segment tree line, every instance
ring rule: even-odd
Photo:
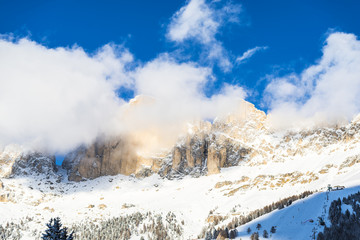
[[[289,206],[296,200],[305,198],[314,193],[313,191],[306,191],[300,194],[291,196],[272,203],[260,209],[255,210],[251,212],[246,216],[242,215],[238,217],[234,217],[226,226],[215,228],[215,226],[210,226],[207,231],[203,231],[199,236],[199,237],[207,239],[207,240],[212,239],[216,239],[219,235],[224,238],[234,239],[237,234],[236,228],[249,222],[261,216],[271,212],[277,209],[282,209],[287,206]],[[221,218],[223,216],[216,216],[214,222],[216,222],[216,217]]]
[[[340,198],[331,202],[328,214],[328,219],[330,220],[331,226],[325,226],[324,231],[319,233],[317,236],[317,240],[324,240],[351,239],[355,240],[360,239],[360,190],[358,193],[352,194],[347,197],[343,197],[342,202]],[[347,208],[346,211],[342,211],[343,204],[349,205],[352,209],[352,214]]]

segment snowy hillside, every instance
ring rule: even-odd
[[[206,171],[198,175],[187,175],[185,170],[177,175],[164,174],[153,172],[148,177],[131,175],[102,176],[92,179],[75,182],[68,180],[68,172],[60,167],[58,171],[51,164],[56,160],[48,157],[45,166],[53,173],[49,174],[34,169],[42,170],[44,156],[36,155],[32,158],[22,158],[20,153],[12,157],[23,161],[22,169],[33,169],[32,171],[22,171],[7,178],[2,178],[0,186],[0,224],[7,229],[4,233],[23,239],[38,239],[50,218],[60,216],[63,225],[79,231],[84,228],[81,224],[96,224],[89,231],[95,231],[96,227],[106,225],[105,221],[120,222],[119,228],[125,227],[121,238],[141,239],[161,239],[158,234],[166,239],[195,239],[212,229],[226,228],[233,220],[285,198],[308,191],[319,192],[307,198],[297,200],[290,206],[263,216],[238,228],[237,238],[245,239],[251,235],[246,232],[249,227],[254,231],[258,223],[262,224],[261,232],[265,229],[270,233],[270,228],[276,225],[276,233],[272,235],[272,239],[309,239],[313,229],[317,231],[321,230],[316,220],[318,216],[323,216],[331,200],[358,191],[360,184],[360,126],[357,120],[343,127],[325,128],[295,132],[276,132],[269,129],[266,124],[266,115],[253,108],[246,119],[229,118],[216,120],[210,128],[194,130],[188,132],[192,139],[200,139],[200,135],[209,143],[208,150],[203,166],[209,168],[208,161],[212,156],[214,162],[219,162],[219,173]],[[186,138],[182,139],[175,147],[183,157],[174,165],[175,155],[165,158],[167,166],[172,172],[181,171],[180,166],[188,166]],[[345,190],[330,193],[329,201],[325,199],[328,184],[346,186]],[[78,239],[93,239],[78,232]],[[128,227],[120,226],[123,220],[129,221]],[[3,154],[1,159],[5,164],[7,157]],[[244,156],[241,149],[249,149]],[[227,157],[221,166],[222,156]],[[305,222],[310,219],[315,219],[313,223]],[[196,141],[188,141],[196,146]],[[110,229],[106,234],[113,234]]]
[[[276,239],[313,239],[315,231],[316,236],[319,232],[323,232],[324,227],[319,224],[318,218],[321,217],[324,219],[326,226],[332,225],[328,219],[329,208],[332,201],[346,197],[351,194],[357,193],[360,189],[360,186],[348,188],[340,191],[323,192],[315,194],[314,195],[303,200],[298,200],[290,206],[280,210],[276,210],[271,213],[258,218],[255,220],[238,228],[238,233],[237,237],[244,239],[249,239],[252,232],[258,231],[261,239],[264,229],[269,233],[269,238]],[[352,209],[350,205],[343,204],[343,213],[347,209]],[[270,231],[272,226],[276,226],[276,232],[272,234]],[[257,229],[258,223],[262,227],[258,230]],[[249,227],[252,231],[248,234]]]
[[[25,230],[23,239],[33,239],[32,230],[44,231],[45,224],[51,217],[60,216],[65,226],[84,221],[100,221],[101,219],[115,217],[136,212],[145,212],[150,211],[164,216],[169,212],[173,212],[178,222],[184,221],[182,239],[196,238],[200,233],[203,227],[210,225],[211,219],[209,212],[213,210],[213,215],[224,216],[223,226],[234,216],[247,213],[288,196],[300,193],[305,190],[320,190],[325,189],[328,183],[344,185],[348,188],[359,184],[360,170],[358,165],[354,165],[350,170],[343,174],[321,174],[317,180],[309,181],[310,174],[303,173],[296,182],[290,174],[287,179],[284,174],[293,171],[284,164],[277,163],[273,166],[261,167],[240,166],[225,169],[219,174],[197,178],[186,177],[180,180],[167,180],[155,175],[141,180],[125,176],[105,177],[78,183],[64,181],[57,183],[52,179],[21,177],[10,179],[3,179],[4,191],[15,193],[8,202],[1,203],[1,219],[3,226],[7,221],[19,222],[23,220],[29,228]],[[263,226],[276,225],[278,231],[275,239],[292,239],[293,233],[291,229],[297,229],[305,219],[315,218],[322,215],[324,200],[324,193],[312,197],[309,201],[312,211],[298,210],[296,206],[301,205],[302,199],[290,207],[270,215],[269,223],[260,219],[248,225],[253,226],[256,222],[261,221]],[[310,224],[298,231],[299,236],[309,236],[314,226]],[[336,194],[345,194],[356,190],[348,189],[330,194],[336,199]],[[242,236],[242,229],[247,229],[248,224],[238,230]],[[315,158],[309,158],[307,163],[318,160]],[[287,219],[293,217],[297,219],[289,223]],[[29,222],[25,222],[27,217],[33,220]],[[298,167],[297,172],[306,170]],[[134,240],[141,237],[133,235]],[[268,177],[267,173],[275,176]],[[278,168],[274,168],[276,164]],[[273,183],[274,187],[270,187]]]

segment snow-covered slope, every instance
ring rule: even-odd
[[[315,173],[318,179],[314,178],[306,165],[314,166],[315,170],[320,169],[315,166],[327,163],[335,165],[342,161],[337,157],[329,158],[312,155],[303,161],[294,159],[289,166],[283,163],[278,163],[256,166],[239,166],[225,169],[219,174],[197,178],[187,177],[183,179],[173,180],[164,179],[156,175],[142,179],[119,175],[112,177],[103,177],[79,183],[67,182],[65,176],[63,182],[57,183],[55,179],[20,177],[9,179],[3,179],[4,191],[14,193],[13,198],[8,202],[0,203],[0,211],[2,224],[12,221],[17,222],[30,218],[28,233],[24,233],[24,239],[34,239],[31,235],[32,230],[44,231],[44,225],[51,217],[60,216],[65,226],[69,226],[74,223],[86,220],[96,221],[140,211],[145,212],[149,211],[165,215],[171,211],[175,214],[179,222],[184,221],[183,230],[184,228],[183,239],[196,238],[200,233],[203,227],[208,227],[212,215],[224,216],[225,220],[217,225],[219,226],[226,225],[232,217],[241,214],[245,215],[251,211],[257,209],[288,196],[298,194],[306,190],[323,190],[328,184],[339,185],[344,185],[348,188],[352,186],[360,185],[360,164],[355,164],[345,172],[334,168],[326,174]],[[286,236],[290,231],[282,233],[281,226],[287,226],[277,223],[279,233],[284,234],[284,239],[292,239]],[[294,172],[292,168],[293,163],[299,167],[295,170],[302,176],[296,176],[287,173]],[[302,237],[310,233],[305,228]],[[140,236],[133,235],[135,239]],[[209,214],[212,209],[214,214]],[[309,214],[309,218],[314,216]],[[314,164],[316,160],[318,164]]]
[[[262,240],[263,232],[265,229],[269,234],[269,238],[274,239],[313,239],[315,234],[315,238],[319,232],[323,232],[324,228],[319,221],[319,217],[323,218],[326,226],[331,226],[328,216],[329,208],[332,201],[343,198],[360,191],[360,186],[352,187],[340,191],[320,192],[302,200],[298,200],[290,206],[280,210],[276,210],[270,213],[260,217],[253,221],[237,228],[238,232],[236,237],[243,239],[250,239],[250,235],[254,232],[259,232],[260,237]],[[349,205],[343,204],[342,208],[345,209],[353,209]],[[273,225],[276,229],[276,233],[271,234],[270,230]],[[260,224],[262,228],[257,229],[258,224]],[[247,233],[250,227],[251,232]]]
[[[161,216],[166,227],[166,217],[171,211],[176,217],[176,223],[181,229],[181,235],[172,239],[195,239],[201,234],[202,230],[226,226],[234,217],[245,216],[249,213],[284,198],[307,191],[320,191],[317,195],[296,202],[291,206],[264,216],[239,228],[239,238],[249,236],[243,231],[259,222],[269,231],[272,225],[277,225],[277,232],[272,239],[308,239],[315,224],[301,224],[306,219],[315,218],[321,215],[324,208],[324,192],[328,184],[346,186],[346,190],[331,193],[331,196],[357,191],[360,184],[360,126],[358,121],[354,121],[346,126],[294,132],[274,132],[267,126],[265,114],[253,108],[247,108],[245,118],[240,114],[217,120],[205,129],[198,129],[192,125],[187,136],[181,138],[174,149],[179,149],[180,159],[174,165],[174,154],[165,160],[170,171],[180,171],[182,167],[189,167],[189,154],[195,157],[192,167],[196,168],[196,148],[189,151],[187,138],[207,140],[209,150],[202,164],[209,168],[208,161],[212,156],[212,162],[218,162],[218,174],[181,175],[181,178],[166,178],[167,174],[154,174],[149,177],[141,178],[121,175],[100,177],[90,180],[76,182],[68,181],[67,171],[61,169],[54,175],[16,175],[12,178],[1,178],[3,186],[0,190],[0,196],[8,196],[0,199],[0,224],[4,226],[8,222],[20,223],[22,239],[34,239],[44,230],[46,222],[52,217],[59,216],[66,227],[86,221],[97,223],[103,220],[139,212],[143,214],[150,213]],[[148,235],[141,230],[142,226],[132,228],[131,239],[139,239],[143,236],[147,239]],[[296,228],[302,229],[296,232],[296,238],[292,237]]]

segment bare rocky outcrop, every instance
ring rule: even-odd
[[[56,175],[57,167],[56,168],[55,156],[23,149],[17,146],[6,146],[4,151],[0,153],[0,177],[5,178],[22,175],[41,175],[39,174],[48,175]]]
[[[129,175],[136,172],[137,162],[137,157],[130,143],[120,139],[121,140],[102,141],[98,141],[89,147],[81,147],[66,156],[61,166],[68,171],[68,178],[72,181],[80,181],[84,179],[92,179],[100,176],[122,174]]]
[[[122,174],[127,175],[134,174],[138,177],[146,177],[154,173],[159,173],[162,177],[172,178],[181,177],[185,175],[191,175],[196,176],[219,173],[221,168],[237,165],[240,161],[244,160],[250,152],[250,150],[228,138],[211,130],[211,124],[202,122],[198,124],[200,127],[185,136],[180,138],[177,144],[163,157],[145,157],[137,154],[133,143],[127,142],[127,138],[109,141],[99,141],[88,147],[81,147],[66,156],[62,165],[64,169],[68,169],[68,176],[70,181],[80,181],[86,179],[92,179],[100,176]]]
[[[190,174],[188,175],[198,176],[207,174],[209,175],[219,173],[221,168],[226,167],[234,166],[246,158],[250,151],[251,150],[245,148],[240,144],[235,143],[229,139],[210,131],[209,133],[200,132],[192,135],[189,135],[173,149],[171,158],[168,165],[165,165],[159,172],[160,175],[171,178]]]
[[[267,164],[268,161],[281,162],[285,159],[291,159],[312,152],[319,153],[327,151],[328,147],[339,142],[359,142],[360,117],[356,118],[353,122],[345,126],[337,127],[324,127],[311,130],[306,130],[291,132],[274,132],[269,126],[267,115],[262,111],[256,109],[254,105],[243,100],[239,105],[239,110],[216,119],[211,123],[206,121],[200,121],[188,123],[187,132],[180,136],[175,144],[160,155],[145,156],[137,153],[142,152],[136,142],[131,142],[129,138],[122,136],[115,140],[99,141],[88,147],[82,147],[67,156],[63,164],[64,168],[68,170],[70,180],[78,181],[89,178],[94,178],[105,175],[123,174],[128,175],[133,174],[137,177],[146,177],[157,172],[161,177],[176,178],[191,175],[195,177],[219,173],[222,168],[234,166],[243,163],[251,166]]]
[[[161,156],[148,156],[138,155],[136,149],[136,143],[131,142],[130,138],[122,137],[111,140],[100,140],[88,147],[81,147],[67,155],[63,163],[63,168],[68,170],[69,180],[76,181],[80,181],[84,179],[92,179],[100,176],[122,174],[128,175],[133,174],[138,177],[145,177],[157,172],[164,177],[173,178],[188,175],[196,176],[219,173],[221,168],[225,167],[234,166],[247,157],[252,149],[239,142],[231,138],[239,135],[243,137],[241,133],[233,131],[234,126],[243,126],[250,123],[247,118],[258,118],[262,121],[266,116],[263,112],[256,110],[254,106],[244,101],[242,108],[247,108],[247,110],[237,112],[222,119],[218,119],[212,124],[206,121],[200,121],[189,124],[187,134],[181,136],[174,147]],[[253,130],[253,128],[263,128],[261,124],[246,125],[246,131]]]
[[[161,177],[178,178],[188,175],[195,177],[219,173],[222,168],[245,164],[252,166],[266,164],[270,161],[279,162],[301,156],[311,152],[319,154],[323,151],[333,151],[329,147],[340,142],[350,145],[360,141],[360,115],[349,124],[345,126],[324,127],[310,130],[304,130],[289,132],[274,132],[269,126],[267,115],[248,102],[242,101],[239,105],[238,111],[225,115],[216,119],[211,123],[207,121],[198,121],[184,124],[188,127],[173,146],[167,147],[156,153],[149,154],[149,151],[143,151],[142,147],[152,144],[152,139],[159,140],[159,136],[151,137],[152,132],[144,134],[137,132],[136,137],[124,136],[118,136],[111,139],[99,139],[89,146],[83,146],[68,154],[63,162],[62,167],[68,171],[68,180],[77,181],[95,178],[106,175],[115,175],[120,174],[129,175],[133,174],[139,178],[147,177],[154,173],[158,173]],[[0,152],[0,178],[18,175],[37,174],[56,174],[55,157],[32,151],[26,151],[20,147],[8,146],[4,151]],[[132,104],[139,104],[147,99],[142,98]]]
[[[56,175],[57,170],[56,163],[56,159],[54,155],[47,155],[42,153],[36,152],[32,152],[30,153],[25,153],[21,155],[20,159],[17,160],[13,166],[13,174],[16,175],[29,175],[34,174],[41,175],[39,174],[50,175]]]
[[[0,194],[0,202],[8,202],[9,200],[9,194]]]

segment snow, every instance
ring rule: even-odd
[[[169,211],[173,211],[179,219],[185,222],[185,230],[184,239],[197,237],[202,227],[208,225],[205,221],[211,209],[217,208],[216,212],[223,215],[230,214],[232,209],[236,206],[236,212],[245,214],[288,196],[298,194],[306,190],[319,190],[326,188],[328,183],[348,186],[345,190],[330,192],[330,201],[325,201],[325,193],[319,193],[305,200],[299,200],[289,207],[264,216],[239,228],[239,237],[246,239],[246,228],[255,229],[256,224],[260,222],[264,229],[270,230],[273,225],[277,225],[276,239],[300,239],[308,239],[309,235],[314,227],[321,228],[315,224],[318,216],[322,216],[324,209],[324,203],[328,209],[331,200],[358,191],[360,187],[348,188],[354,185],[359,185],[360,174],[359,167],[353,168],[345,175],[340,175],[330,172],[327,177],[307,184],[286,184],[279,188],[261,190],[257,187],[237,192],[232,196],[225,196],[228,186],[220,188],[213,188],[217,182],[238,180],[243,176],[254,177],[265,173],[272,174],[295,171],[303,171],[309,168],[298,166],[285,169],[282,163],[274,163],[268,165],[256,167],[241,166],[224,169],[220,174],[196,178],[186,177],[180,180],[171,180],[163,179],[156,175],[140,180],[135,178],[120,175],[103,177],[78,183],[64,181],[59,183],[47,184],[45,179],[25,177],[3,180],[5,186],[13,186],[14,193],[21,193],[17,202],[0,203],[1,223],[12,221],[17,221],[28,216],[34,217],[33,228],[43,230],[50,217],[59,216],[65,226],[86,219],[97,219],[108,218],[139,211],[152,211],[165,214]],[[122,208],[122,204],[133,204],[134,207]],[[102,210],[97,207],[104,203],[107,207]],[[302,223],[309,219],[313,219],[314,223]],[[38,200],[41,200],[39,205],[31,205]],[[54,213],[45,209],[54,209]],[[313,164],[316,170],[318,164]],[[95,204],[94,208],[87,207]],[[55,187],[52,191],[49,186]],[[305,162],[310,160],[304,159]]]
[[[289,141],[285,141],[286,133],[270,133],[265,130],[246,129],[232,126],[231,131],[223,131],[220,135],[244,146],[254,148],[259,154],[242,162],[238,166],[221,169],[221,173],[197,178],[187,176],[182,179],[167,180],[156,174],[143,179],[120,175],[103,177],[78,183],[68,182],[65,170],[59,169],[63,180],[59,183],[53,178],[47,179],[43,176],[19,176],[14,178],[2,179],[7,192],[14,194],[13,201],[0,203],[0,225],[11,221],[18,222],[27,217],[34,218],[29,224],[29,229],[37,229],[42,232],[50,218],[59,216],[64,226],[87,220],[96,221],[140,211],[145,212],[149,211],[165,215],[170,211],[174,212],[179,221],[184,220],[184,239],[197,238],[203,228],[210,224],[206,221],[210,211],[215,209],[215,214],[228,217],[217,226],[225,226],[233,216],[243,215],[284,198],[310,190],[319,192],[305,199],[296,201],[290,206],[263,216],[238,228],[239,233],[238,238],[246,239],[250,237],[246,231],[249,226],[254,231],[257,224],[261,223],[262,227],[260,233],[265,229],[270,233],[271,226],[277,226],[277,230],[271,239],[309,239],[313,231],[321,231],[323,227],[318,224],[317,218],[322,216],[328,225],[327,212],[332,200],[343,197],[360,190],[360,164],[356,163],[350,167],[339,168],[347,159],[360,154],[359,134],[355,133],[354,138],[348,141],[342,139],[332,140],[333,135],[324,138],[325,133],[321,132],[308,135],[294,134],[289,137]],[[346,186],[344,190],[330,192],[328,197],[326,191],[328,184]],[[24,232],[24,239],[33,239],[30,232]],[[250,122],[244,127],[257,126],[255,122]],[[216,188],[216,184],[227,181],[223,186]],[[100,209],[99,204],[106,204],[106,209]],[[293,154],[296,149],[300,153]],[[133,239],[141,237],[133,235]],[[124,204],[131,207],[123,208]],[[339,130],[339,136],[344,132]],[[89,205],[96,206],[89,209]],[[313,218],[313,222],[307,221]]]
[[[318,217],[322,217],[324,219],[327,226],[331,225],[327,218],[330,205],[332,201],[346,197],[351,194],[357,193],[360,189],[358,185],[357,187],[348,188],[340,191],[325,192],[321,192],[301,200],[296,201],[290,206],[283,209],[274,211],[237,228],[238,232],[237,238],[246,239],[250,239],[250,236],[256,229],[257,224],[261,224],[262,227],[259,232],[260,236],[262,236],[263,230],[267,230],[270,236],[270,230],[272,226],[276,226],[276,233],[274,233],[270,239],[311,239],[314,231],[318,233],[323,230],[324,227],[319,224]],[[350,206],[343,204],[342,207],[345,205],[345,211],[350,207],[349,211],[352,210]],[[248,235],[247,230],[250,226],[252,232]]]

